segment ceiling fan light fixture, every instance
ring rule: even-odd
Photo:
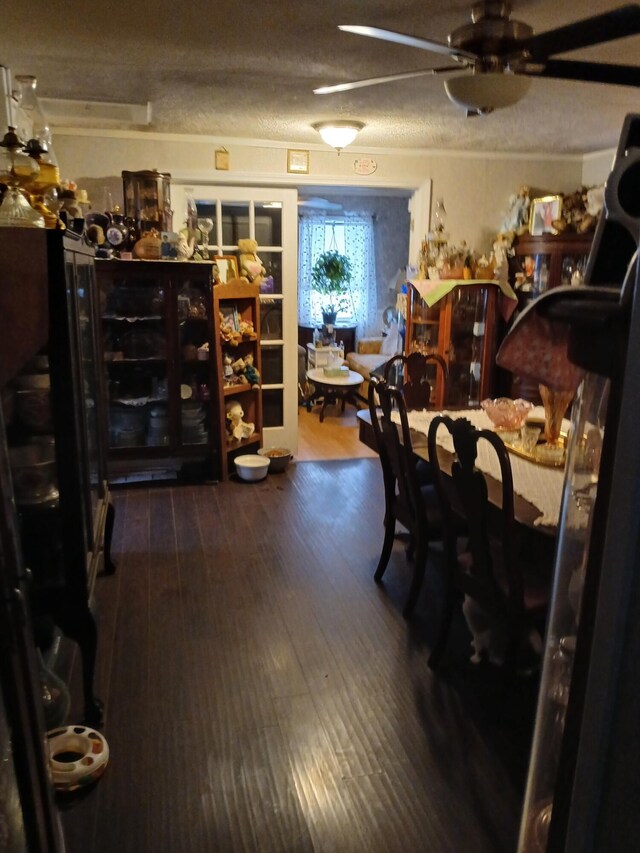
[[[356,138],[358,134],[365,126],[363,122],[350,120],[331,120],[329,121],[316,122],[312,126],[320,135],[324,142],[337,150],[338,152],[353,142]]]
[[[511,106],[520,101],[527,93],[531,85],[531,79],[525,76],[517,75],[507,72],[486,72],[482,73],[467,74],[449,78],[444,83],[446,94],[452,102],[473,113],[485,114],[494,110]]]

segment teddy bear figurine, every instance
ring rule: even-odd
[[[227,442],[239,441],[251,437],[255,431],[255,425],[252,423],[243,422],[244,412],[238,400],[234,399],[229,399],[226,404],[226,412]]]
[[[250,353],[244,357],[244,375],[251,386],[258,386],[260,382],[260,376],[258,371],[254,364],[254,356]]]
[[[244,277],[251,283],[259,284],[262,279],[266,274],[266,270],[257,254],[257,248],[258,244],[256,240],[248,238],[238,240],[239,258],[240,276]]]

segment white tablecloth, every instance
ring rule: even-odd
[[[564,476],[564,469],[548,467],[530,462],[510,453],[514,492],[535,506],[542,513],[533,524],[541,526],[557,526],[558,523]],[[478,429],[492,429],[492,423],[483,410],[471,410],[463,411],[413,411],[408,413],[409,424],[412,429],[426,436],[432,419],[439,414],[466,418]],[[477,467],[497,480],[501,479],[499,463],[495,452],[486,441],[479,441],[478,446]],[[447,429],[443,425],[438,431],[438,443],[449,452],[454,453],[453,440]],[[399,424],[399,416],[395,411],[391,418]]]

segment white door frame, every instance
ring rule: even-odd
[[[298,194],[296,188],[276,188],[196,183],[172,180],[171,197],[176,231],[183,227],[187,196],[192,196],[196,201],[219,202],[279,202],[282,206],[282,246],[258,246],[258,252],[282,251],[282,294],[268,295],[269,299],[274,298],[282,300],[282,314],[283,336],[281,341],[269,341],[268,347],[282,346],[283,352],[282,365],[283,371],[282,384],[263,386],[263,390],[282,390],[283,400],[283,424],[278,427],[267,427],[263,429],[263,445],[284,445],[296,453],[298,442],[298,397],[297,348],[298,344],[297,311],[298,226],[297,215],[297,202]],[[250,210],[250,230],[254,228],[253,206]]]

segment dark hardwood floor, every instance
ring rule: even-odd
[[[130,489],[115,492],[116,522],[113,550],[119,571],[97,580],[95,609],[99,630],[97,691],[106,707],[104,732],[110,748],[110,765],[101,780],[80,798],[62,804],[68,853],[196,853],[236,851],[370,853],[496,853],[515,850],[528,747],[535,704],[535,683],[505,685],[495,672],[468,663],[468,637],[460,620],[446,670],[435,675],[426,666],[436,611],[440,552],[434,546],[427,586],[411,624],[402,619],[401,609],[411,572],[399,539],[381,588],[372,579],[382,541],[383,490],[377,458],[298,463],[260,483]],[[74,667],[73,694],[79,720],[78,667]]]

